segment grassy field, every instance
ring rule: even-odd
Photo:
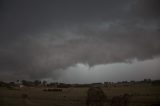
[[[19,90],[10,90],[6,88],[2,88],[1,86],[0,91],[0,106],[86,106],[86,104],[87,92],[88,88],[63,88],[63,91],[61,92],[45,92],[44,93],[43,88],[31,88],[25,87]],[[132,97],[130,101],[130,106],[151,106],[151,104],[158,103],[160,102],[160,86],[151,86],[147,85],[149,86],[142,86],[122,87],[118,87],[106,88],[104,87],[102,88],[108,98],[108,102],[104,105],[109,106],[110,106],[110,102],[112,97],[117,95],[121,95],[125,93],[133,94],[132,95]],[[26,93],[29,97],[29,99],[28,100],[24,100],[22,97],[22,94]]]

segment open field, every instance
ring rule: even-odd
[[[0,106],[86,106],[87,91],[88,89],[87,87],[79,88],[75,88],[73,87],[69,88],[65,88],[61,89],[64,91],[60,92],[44,92],[43,89],[45,88],[32,88],[26,87],[19,89],[15,89],[11,90],[7,88],[1,87],[0,90]],[[105,106],[110,106],[111,99],[113,96],[120,95],[127,93],[132,95],[129,106],[155,106],[150,104],[153,104],[160,103],[160,86],[154,86],[144,85],[146,86],[119,87],[114,87],[108,88],[102,87],[103,91],[104,91],[108,98],[108,100],[105,104]],[[22,97],[23,94],[27,94],[28,95],[28,99],[27,100]]]

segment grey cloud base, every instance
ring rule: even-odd
[[[78,63],[88,64],[91,66],[102,64],[114,63],[129,62],[135,59],[143,61],[159,57],[160,51],[160,23],[157,3],[159,3],[157,0],[149,1],[124,0],[120,2],[118,1],[94,1],[91,3],[90,1],[75,3],[68,2],[48,1],[47,2],[41,1],[27,1],[11,1],[2,1],[2,7],[0,12],[3,14],[1,18],[2,25],[0,25],[1,30],[0,35],[0,72],[1,80],[24,79],[41,79],[51,77],[55,79],[62,75],[65,69]]]

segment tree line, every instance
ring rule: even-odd
[[[14,82],[8,82],[0,81],[0,87],[12,86],[16,86],[21,85],[31,87],[41,87],[39,86],[54,87],[65,88],[73,86],[74,87],[86,87],[94,85],[102,86],[117,85],[128,85],[141,84],[145,84],[156,85],[160,85],[160,80],[155,80],[147,79],[143,79],[145,80],[137,81],[133,81],[135,80],[129,81],[113,82],[96,83],[86,84],[69,84],[65,83],[51,82],[50,83],[46,81],[34,80],[35,81],[21,80],[22,81],[18,80]]]

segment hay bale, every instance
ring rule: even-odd
[[[104,93],[101,88],[97,87],[91,87],[93,88],[89,88],[87,95],[87,101],[86,102],[87,106],[103,106],[107,98],[105,94]]]
[[[115,96],[113,97],[111,102],[111,106],[128,106],[129,104],[129,100],[130,102],[131,95],[130,95],[126,93],[125,94],[117,96]]]

